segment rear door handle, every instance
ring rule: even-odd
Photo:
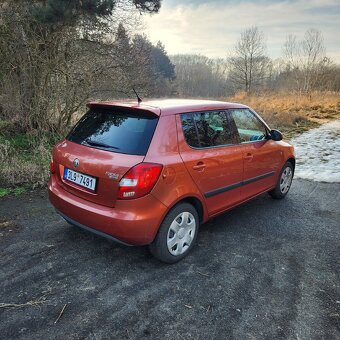
[[[196,170],[205,170],[203,169],[207,166],[202,162],[198,162],[197,164],[193,166],[193,169]]]
[[[247,153],[245,157],[243,158],[246,160],[251,161],[253,159],[253,155],[251,153]]]

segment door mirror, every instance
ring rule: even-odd
[[[283,138],[283,136],[281,132],[277,130],[271,130],[270,133],[271,139],[275,141],[281,141]]]

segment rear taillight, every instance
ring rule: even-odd
[[[53,160],[51,160],[50,165],[50,172],[51,174],[55,174],[55,168]]]
[[[140,163],[132,168],[124,175],[119,184],[119,188],[117,198],[120,199],[133,199],[141,197],[147,194],[151,191],[158,179],[162,169],[162,165],[158,164],[150,163]]]

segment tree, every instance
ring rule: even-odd
[[[218,59],[211,59],[205,56],[192,54],[183,54],[181,55],[177,55],[171,56],[171,61],[175,66],[177,90],[179,96],[190,97],[222,97],[225,93],[225,86],[226,82],[225,77],[225,64],[224,60]]]
[[[159,40],[156,45],[156,46],[152,45],[150,53],[150,59],[151,67],[153,75],[153,91],[154,96],[158,97],[162,97],[171,95],[174,91],[174,81],[176,76],[175,73],[175,68],[166,52],[165,47]]]
[[[174,80],[175,78],[175,73],[174,66],[171,62],[165,50],[165,46],[160,42],[162,41],[158,41],[156,45],[152,47],[151,52],[151,59],[155,74],[158,74],[163,77],[170,80]]]
[[[245,92],[250,93],[255,89],[262,86],[267,78],[271,67],[271,61],[266,55],[266,46],[263,34],[258,27],[251,27],[242,32],[241,36],[234,49],[234,55],[228,59],[229,71],[228,80],[234,84],[235,89],[243,89]]]
[[[135,35],[132,41],[135,59],[139,61],[138,69],[134,68],[138,80],[139,78],[139,85],[137,85],[140,89],[143,88],[147,95],[151,95],[157,97],[166,96],[171,94],[173,90],[173,86],[172,82],[175,77],[174,66],[171,62],[166,52],[163,44],[159,41],[155,47],[150,41],[149,41],[145,35]]]
[[[91,50],[95,51],[96,55],[95,61],[99,63],[98,67],[103,71],[98,76],[99,80],[96,84],[94,95],[102,99],[108,99],[126,97],[135,97],[133,90],[134,87],[142,97],[149,96],[157,97],[171,94],[173,86],[174,72],[174,67],[171,63],[166,53],[165,48],[160,41],[155,47],[144,35],[139,34],[131,36],[123,24],[119,23],[118,27],[112,42],[104,43],[92,43]]]
[[[0,93],[10,102],[13,93],[17,93],[16,100],[17,109],[13,110],[13,102],[6,107],[7,101],[3,108],[3,114],[13,115],[13,111],[17,112],[17,121],[23,130],[39,128],[49,129],[57,120],[59,127],[68,123],[72,115],[93,92],[105,72],[105,62],[108,57],[109,51],[108,47],[110,39],[117,27],[114,17],[118,4],[120,9],[124,8],[130,10],[132,5],[141,12],[157,12],[160,7],[161,0],[21,0],[0,0]]]
[[[291,74],[291,78],[294,83],[294,89],[308,93],[315,88],[321,78],[323,78],[328,69],[331,65],[330,59],[326,57],[323,37],[320,31],[313,29],[306,30],[303,40],[298,41],[296,36],[292,35],[288,36],[283,46],[283,52],[286,63],[286,72]]]
[[[78,25],[78,20],[85,17],[92,18],[103,17],[111,15],[117,1],[111,0],[51,0],[43,1],[29,1],[29,9],[35,19],[40,22],[52,26],[58,24]]]

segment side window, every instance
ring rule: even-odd
[[[236,125],[240,139],[241,143],[263,140],[266,139],[267,133],[265,126],[262,123],[250,110],[246,109],[233,109],[229,110]]]
[[[181,117],[182,127],[185,138],[188,144],[189,145],[196,148],[200,147],[200,146],[197,133],[197,129],[195,125],[193,117],[191,113],[186,113],[188,114],[182,114]]]
[[[190,113],[181,115],[183,130],[187,143],[193,147],[199,147],[201,148],[215,146],[231,144],[235,143],[235,136],[232,132],[227,121],[227,116],[225,111],[213,111],[211,112],[204,112]]]

